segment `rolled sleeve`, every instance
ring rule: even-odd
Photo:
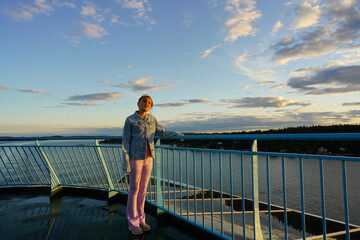
[[[163,125],[159,124],[157,120],[155,119],[156,128],[155,135],[161,137],[163,136],[166,131],[165,130],[162,126]]]

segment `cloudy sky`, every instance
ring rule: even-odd
[[[232,131],[280,128],[305,125],[360,124],[360,0],[305,0],[283,1],[229,0],[103,0],[1,0],[0,5],[0,136],[65,135],[121,135],[125,118],[137,109],[137,99],[144,93],[151,95],[154,101],[152,112],[167,129],[185,132]]]

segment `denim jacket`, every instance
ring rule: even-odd
[[[159,124],[154,116],[148,113],[142,119],[136,111],[134,114],[127,117],[123,130],[122,143],[123,156],[122,167],[125,172],[130,172],[131,170],[129,162],[130,159],[139,160],[145,159],[147,143],[148,142],[150,147],[151,155],[154,159],[155,154],[154,145],[154,135],[166,138],[177,135],[181,135],[180,133],[172,131],[167,131]]]

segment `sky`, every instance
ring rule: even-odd
[[[302,126],[344,124],[360,124],[360,0],[304,0],[300,1],[238,0],[73,0],[0,0],[0,136],[94,135],[110,135],[121,136],[125,118],[136,111],[138,98],[144,94],[150,95],[155,103],[151,112],[166,129],[184,132],[212,132],[262,130]]]

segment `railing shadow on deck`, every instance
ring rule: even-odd
[[[357,188],[360,178],[357,173],[360,169],[360,158],[339,156],[257,152],[257,142],[265,140],[323,140],[332,141],[339,140],[360,141],[360,133],[352,134],[302,134],[236,135],[197,135],[178,137],[173,139],[232,140],[253,140],[251,151],[220,150],[171,147],[159,145],[161,140],[157,142],[153,173],[148,189],[147,204],[159,218],[166,218],[165,222],[170,219],[191,225],[218,238],[231,239],[295,239],[299,238],[324,239],[331,237],[337,239],[359,238],[360,228],[359,207],[357,202],[360,192]],[[51,197],[66,188],[104,190],[110,200],[118,198],[119,193],[126,196],[128,189],[128,180],[126,174],[121,170],[122,152],[121,145],[99,144],[97,139],[121,139],[121,137],[99,137],[0,138],[0,187],[30,186],[39,185],[51,187]],[[95,140],[93,145],[67,142],[58,143],[63,140]],[[21,144],[13,141],[36,141],[35,144]],[[40,140],[52,140],[47,143]]]

